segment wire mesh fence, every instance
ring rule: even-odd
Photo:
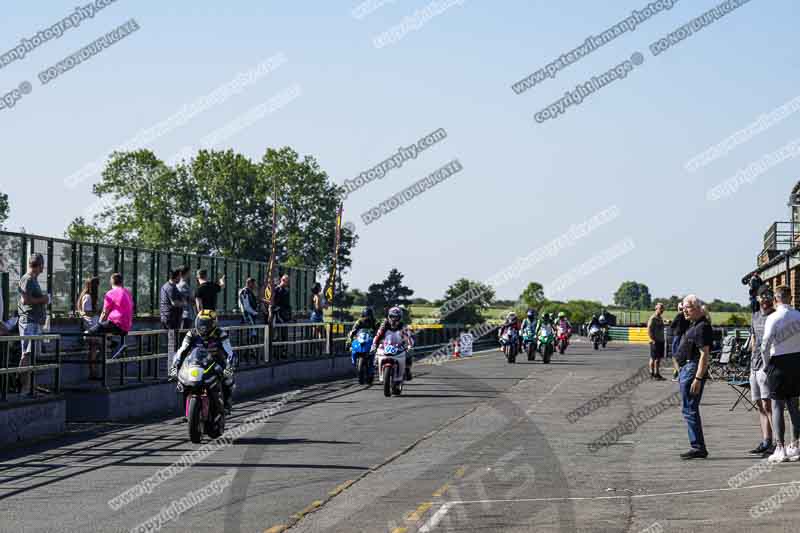
[[[136,316],[158,316],[158,292],[161,285],[166,282],[169,270],[185,265],[193,271],[207,269],[210,281],[226,275],[226,283],[218,299],[218,314],[238,313],[237,293],[248,277],[255,278],[259,287],[259,294],[263,294],[268,263],[234,258],[227,258],[71,241],[12,232],[0,232],[0,272],[8,272],[10,280],[10,290],[13,296],[20,278],[26,273],[28,255],[41,252],[45,260],[45,269],[39,279],[42,290],[51,294],[53,300],[49,310],[51,316],[72,316],[78,295],[85,281],[92,277],[100,277],[100,295],[110,289],[110,275],[116,272],[123,274],[124,285],[133,293]],[[277,265],[276,277],[286,274],[290,275],[290,296],[293,309],[299,312],[310,311],[311,290],[316,278],[315,268],[289,267]],[[193,290],[197,287],[193,274],[190,281]]]

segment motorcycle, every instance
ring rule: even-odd
[[[519,339],[517,330],[512,327],[508,327],[500,339],[500,343],[503,351],[509,364],[515,363],[519,347]]]
[[[185,415],[188,421],[189,436],[192,443],[201,443],[203,432],[214,440],[224,434],[225,424],[225,413],[221,379],[222,379],[222,369],[216,361],[204,347],[196,347],[184,360],[178,373],[178,391],[183,393],[185,408]]]
[[[538,343],[543,357],[543,364],[549,364],[554,350],[555,337],[552,325],[548,324],[544,324],[540,327]]]
[[[523,350],[527,353],[527,357],[528,361],[534,361],[537,348],[536,343],[535,329],[533,325],[528,325],[522,330],[522,334]]]
[[[398,396],[402,394],[405,375],[406,373],[406,347],[401,343],[391,340],[387,340],[377,350],[377,367],[379,370],[379,379],[383,386],[384,397],[389,397],[393,395]]]
[[[568,329],[559,325],[557,329],[557,345],[559,353],[563,355],[569,343],[569,334]]]
[[[593,345],[594,350],[598,350],[601,344],[605,349],[607,340],[606,339],[605,331],[601,328],[595,325],[594,325],[589,328],[588,335]]]
[[[356,333],[356,337],[351,344],[351,356],[353,364],[356,368],[358,377],[358,381],[360,385],[367,383],[372,385],[374,381],[374,362],[371,353],[371,349],[373,337],[373,332],[368,329],[361,329]]]

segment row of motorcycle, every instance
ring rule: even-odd
[[[543,364],[549,364],[556,349],[560,354],[564,354],[569,344],[570,333],[567,329],[559,326],[555,332],[552,324],[544,323],[538,329],[538,334],[533,325],[528,325],[521,329],[521,334],[514,328],[508,327],[500,337],[501,348],[509,364],[514,364],[520,351],[526,353],[528,361],[535,361],[537,352],[541,354]]]

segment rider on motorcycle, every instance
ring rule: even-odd
[[[504,323],[501,327],[499,331],[498,338],[502,338],[507,330],[507,329],[512,328],[518,331],[521,329],[521,325],[515,312],[509,312]]]
[[[523,330],[528,327],[535,329],[537,321],[537,315],[535,310],[529,309],[526,314],[526,318],[523,320],[521,328]]]
[[[536,325],[536,333],[537,339],[541,329],[544,325],[548,325],[553,326],[553,321],[550,313],[544,313],[540,318]]]
[[[181,346],[175,355],[173,365],[169,371],[170,380],[176,378],[185,357],[190,354],[193,349],[201,345],[205,347],[223,370],[221,383],[222,383],[223,398],[226,411],[230,412],[232,406],[231,395],[234,383],[234,369],[237,363],[237,359],[232,347],[228,334],[218,328],[216,313],[211,310],[202,310],[195,319],[195,327],[186,333]]]
[[[377,329],[377,323],[375,319],[373,309],[370,307],[366,307],[361,311],[361,316],[355,323],[349,334],[349,340],[352,341],[360,329],[367,329],[375,332]]]
[[[591,318],[590,322],[587,327],[587,335],[593,326],[599,327],[600,329],[601,325],[597,314],[593,314]]]
[[[402,321],[403,313],[400,307],[395,306],[390,309],[387,315],[387,319],[385,319],[378,329],[372,344],[371,353],[374,356],[378,348],[388,332],[397,332],[403,339],[406,345],[406,362],[404,379],[407,381],[412,381],[411,369],[413,358],[411,355],[411,349],[413,346],[413,341],[410,336]]]
[[[558,317],[558,321],[555,327],[559,327],[563,329],[567,332],[567,337],[571,336],[572,331],[572,327],[564,312],[559,312]]]

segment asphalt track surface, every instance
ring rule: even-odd
[[[176,419],[141,424],[77,426],[66,436],[0,453],[0,532],[127,532],[159,513],[160,509],[230,472],[234,477],[220,495],[207,499],[161,527],[159,531],[236,532],[290,532],[573,531],[655,532],[660,531],[799,531],[800,503],[787,497],[780,508],[752,518],[750,509],[800,480],[800,463],[784,463],[733,488],[728,480],[758,462],[744,453],[758,441],[755,412],[728,410],[737,396],[725,383],[711,383],[701,405],[710,455],[707,460],[681,461],[677,455],[687,448],[686,430],[678,407],[668,408],[610,446],[592,452],[587,445],[640,409],[666,399],[678,389],[676,383],[644,381],[576,422],[567,421],[568,412],[636,373],[646,362],[645,347],[616,344],[596,353],[586,343],[577,343],[550,365],[521,360],[508,366],[498,351],[480,353],[470,359],[415,367],[416,375],[401,397],[385,399],[378,387],[366,388],[346,380],[306,386],[263,425],[116,511],[107,502],[199,446],[188,442],[186,426]],[[281,393],[237,404],[229,429],[247,417],[279,404]]]

